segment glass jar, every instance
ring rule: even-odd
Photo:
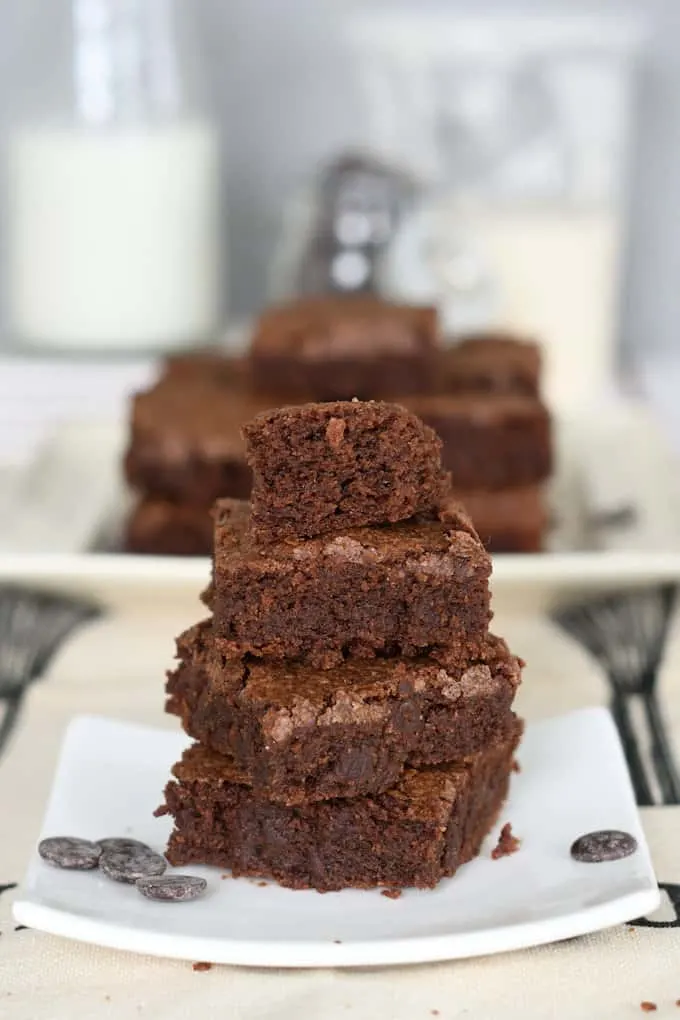
[[[182,0],[50,0],[49,4],[31,1],[24,12],[5,153],[6,252],[4,289],[10,337],[16,343],[44,348],[154,351],[189,346],[212,340],[220,324],[223,271],[220,232],[220,150],[217,127],[208,102],[192,4]]]

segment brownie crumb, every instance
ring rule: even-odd
[[[520,762],[516,759],[515,759],[512,764],[512,770],[513,772],[518,774],[522,771]]]
[[[223,874],[220,876],[221,880],[225,880],[231,877],[229,874]]]
[[[519,850],[522,841],[512,833],[512,828],[511,823],[506,823],[502,828],[496,847],[493,850],[491,854],[493,861],[509,855],[513,854]]]
[[[656,1011],[658,1007],[657,1007],[656,1003],[649,1001],[642,1001],[640,1004],[641,1011],[648,1012]]]
[[[346,422],[339,418],[331,418],[326,428],[326,438],[330,447],[334,450],[338,449],[342,443],[346,430]]]
[[[192,969],[197,972],[203,972],[212,969],[212,964],[208,962],[199,962],[201,961],[193,963]]]
[[[395,900],[400,898],[402,895],[402,889],[385,889],[381,891],[381,895],[387,898]]]
[[[267,887],[268,885],[269,884],[265,881],[259,881],[257,884],[258,887]]]

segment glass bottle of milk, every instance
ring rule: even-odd
[[[201,72],[202,64],[193,18],[195,6],[187,0],[37,0],[30,0],[19,33],[25,87],[17,88],[14,115],[7,135],[5,177],[6,202],[5,305],[12,339],[24,345],[65,350],[162,350],[199,344],[214,337],[223,309],[224,273],[220,241],[220,166],[218,132],[210,112]]]

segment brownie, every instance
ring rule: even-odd
[[[208,508],[219,496],[248,497],[252,481],[250,469],[246,463],[245,446],[240,430],[242,424],[264,409],[263,405],[247,395],[231,392],[219,384],[197,374],[185,376],[181,374],[164,379],[147,391],[136,395],[133,400],[130,442],[125,460],[126,479],[133,488],[150,496]]]
[[[226,639],[225,650],[231,656],[246,654],[298,659],[325,669],[337,664],[349,653],[367,657],[377,654],[419,654],[435,646],[465,649],[470,656],[481,655],[491,615],[488,581],[492,564],[468,517],[452,504],[440,515],[384,526],[353,529],[344,535],[259,547],[249,531],[249,504],[225,499],[217,504],[213,587],[203,598],[214,611],[215,633]]]
[[[430,391],[439,339],[438,315],[435,308],[394,305],[373,296],[323,296],[300,299],[289,305],[270,309],[261,316],[252,339],[251,358],[253,382],[256,388],[285,396],[303,393],[311,400],[370,399]]]
[[[437,392],[445,394],[472,392],[501,394],[514,393],[531,397],[538,397],[540,390],[542,360],[539,346],[533,341],[502,333],[481,333],[462,339],[452,346],[442,349],[438,357],[434,384]]]
[[[176,823],[166,854],[172,865],[208,864],[231,870],[233,875],[272,878],[285,886],[330,891],[348,887],[431,888],[479,853],[483,840],[493,826],[507,794],[514,752],[521,733],[521,724],[513,718],[508,730],[482,751],[459,763],[405,771],[396,786],[382,794],[288,806],[258,798],[246,784],[245,778],[232,761],[197,744],[188,750],[174,770],[175,779],[166,786],[165,803],[158,814],[171,813]]]
[[[533,553],[542,551],[549,524],[549,514],[544,492],[541,486],[534,485],[522,488],[493,491],[480,491],[458,490],[455,495],[457,500],[465,506],[486,548],[493,553]]]
[[[551,473],[553,465],[550,415],[541,402],[533,398],[510,395],[461,394],[456,396],[439,396],[410,399],[408,405],[421,419],[435,430],[443,441],[442,463],[451,474],[453,490],[494,490],[527,486],[544,481]]]
[[[522,667],[501,639],[490,636],[479,660],[452,663],[446,667],[425,658],[351,659],[340,666],[324,672],[313,667],[277,660],[230,659],[223,640],[213,634],[211,621],[203,621],[178,638],[179,667],[168,675],[168,711],[181,717],[186,732],[212,750],[233,757],[257,795],[288,804],[382,792],[396,783],[406,764],[421,765],[456,760],[482,749],[505,727],[519,681]]]
[[[246,392],[250,386],[249,357],[241,355],[230,355],[218,348],[203,348],[197,350],[169,355],[164,361],[162,379],[167,380],[190,382],[197,380],[206,380],[237,392]]]
[[[251,528],[260,543],[341,533],[355,527],[404,520],[438,505],[448,490],[448,478],[441,466],[441,443],[435,433],[405,408],[387,403],[350,401],[282,408],[263,413],[242,428],[247,444],[247,458],[253,472]]]
[[[126,522],[122,546],[126,552],[162,556],[209,556],[212,552],[214,527],[210,511],[205,508],[173,503],[152,497],[143,499],[136,504]]]

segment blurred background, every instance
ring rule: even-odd
[[[127,393],[150,377],[163,350],[201,346],[225,335],[238,345],[244,327],[268,303],[330,282],[331,289],[377,289],[396,300],[437,302],[447,333],[500,325],[539,336],[548,350],[548,397],[554,402],[593,401],[622,374],[651,397],[673,433],[680,257],[678,177],[680,173],[680,9],[674,0],[567,2],[303,0],[195,0],[189,8],[166,0],[55,0],[48,7],[33,0],[7,0],[0,14],[0,116],[3,156],[0,275],[0,452],[4,460],[25,458],[56,419],[118,414]],[[317,243],[324,202],[346,186],[352,201],[377,203],[374,237],[365,217],[346,218],[337,252]],[[342,179],[343,161],[349,153],[378,164],[358,164]]]

